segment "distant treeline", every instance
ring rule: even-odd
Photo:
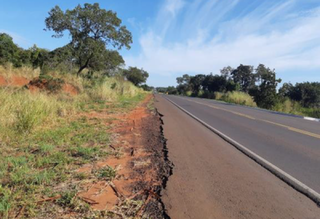
[[[284,102],[289,101],[291,105],[295,105],[295,108],[306,108],[319,109],[320,105],[320,82],[309,82],[297,83],[293,85],[290,83],[284,83],[278,91],[277,88],[278,84],[281,83],[281,79],[277,78],[275,70],[269,68],[262,64],[255,68],[252,66],[242,64],[235,69],[229,66],[222,69],[219,74],[200,74],[193,76],[187,74],[177,78],[177,87],[157,88],[158,92],[164,92],[170,94],[176,94],[215,99],[224,94],[235,92],[241,92],[250,95],[259,108],[274,109],[281,108]]]

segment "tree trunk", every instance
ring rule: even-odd
[[[82,66],[81,65],[78,71],[77,74],[78,78],[80,74],[85,68],[87,68],[88,67],[90,59],[91,59],[91,57],[87,59],[86,63]]]
[[[86,65],[82,66],[81,66],[78,71],[77,73],[77,77],[79,77],[80,73],[88,66]]]

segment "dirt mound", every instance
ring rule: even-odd
[[[6,86],[7,84],[7,83],[6,79],[2,76],[0,74],[0,86]]]
[[[62,86],[62,90],[64,93],[71,94],[69,95],[74,96],[78,94],[79,92],[79,90],[74,86],[70,84],[66,83]]]
[[[47,91],[50,93],[56,93],[60,91],[61,91],[70,95],[73,96],[77,95],[79,92],[79,90],[74,86],[70,84],[64,82],[63,80],[59,79],[50,78],[48,79],[39,78],[35,78],[27,84],[27,88],[31,91],[35,92],[36,91]]]
[[[11,79],[10,84],[13,86],[21,87],[26,85],[28,84],[30,80],[27,79],[27,78],[19,76],[13,76]]]
[[[21,76],[12,76],[12,77],[7,79],[3,76],[0,76],[0,86],[7,86],[18,87],[22,87],[28,84],[29,82],[30,81],[26,78]]]

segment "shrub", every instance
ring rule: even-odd
[[[249,106],[254,107],[256,107],[257,106],[253,99],[249,94],[242,92],[235,91],[233,92],[228,92],[224,94],[223,93],[215,92],[215,99],[220,100],[227,102],[232,103]]]

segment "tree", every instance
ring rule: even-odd
[[[18,46],[15,44],[14,43],[12,37],[5,33],[1,33],[0,36],[0,64],[4,64],[8,62],[13,63],[14,66],[17,67],[21,66],[21,61],[19,58],[19,51],[20,53]]]
[[[202,88],[202,85],[204,80],[206,76],[202,74],[197,74],[199,75],[196,75],[192,77],[190,77],[190,83],[189,81],[192,91],[192,95],[194,96],[198,96],[199,92]]]
[[[295,99],[297,98],[293,98],[291,96],[293,92],[294,88],[294,86],[290,83],[284,83],[281,88],[280,88],[278,93],[280,97],[284,98],[287,97],[291,98],[291,99]]]
[[[144,84],[140,86],[143,90],[147,91],[151,92],[149,91],[154,91],[155,88],[153,86],[149,86],[146,84]]]
[[[320,83],[318,82],[309,83],[311,82],[304,82],[306,83],[301,83],[295,86],[298,86],[300,91],[301,91],[301,104],[305,107],[313,108],[318,107],[320,107]]]
[[[181,94],[185,95],[187,92],[191,90],[190,81],[191,77],[187,74],[185,74],[181,77],[177,77],[176,79],[178,84],[177,89],[178,93]]]
[[[241,91],[248,93],[249,89],[255,84],[255,76],[253,73],[253,66],[246,65],[242,65],[242,63],[238,68],[231,72],[232,78],[234,81],[234,82],[239,84],[240,86]]]
[[[167,89],[167,91],[166,91],[168,94],[175,95],[177,94],[177,89],[173,86],[168,86]]]
[[[138,86],[143,83],[145,83],[147,79],[149,76],[148,72],[144,71],[143,69],[139,69],[136,67],[129,67],[129,69],[123,71],[123,75],[127,80],[131,82],[135,85]]]
[[[225,77],[220,75],[214,75],[210,74],[206,76],[203,82],[203,88],[205,92],[213,93],[216,92],[225,92],[226,90],[227,81]]]
[[[298,83],[294,86],[290,83],[284,83],[282,87],[279,90],[279,94],[283,97],[288,97],[292,100],[299,102],[302,106],[307,107],[320,107],[320,84],[319,82],[315,82],[311,83],[309,82],[306,82],[302,83]]]
[[[220,70],[221,76],[222,76],[226,79],[228,80],[231,79],[232,75],[231,74],[234,70],[232,67],[228,66]]]
[[[120,50],[124,46],[129,49],[132,42],[132,36],[125,26],[121,26],[122,21],[118,18],[116,13],[109,10],[101,9],[98,3],[92,4],[85,3],[83,7],[79,5],[72,10],[62,11],[59,6],[55,6],[49,13],[49,17],[47,17],[45,21],[47,29],[55,32],[54,37],[58,38],[63,36],[65,31],[68,31],[72,39],[69,45],[72,48],[73,54],[76,60],[76,64],[79,66],[78,75],[86,68],[94,69],[99,68],[102,62],[108,62],[105,50],[110,47]]]
[[[270,109],[275,105],[278,99],[277,98],[277,93],[276,89],[279,82],[280,84],[281,80],[282,79],[276,79],[276,75],[275,71],[265,67],[262,63],[257,67],[256,72],[256,76],[258,79],[259,85],[254,88],[253,89],[250,93],[254,98],[254,99],[258,106],[263,108]]]

